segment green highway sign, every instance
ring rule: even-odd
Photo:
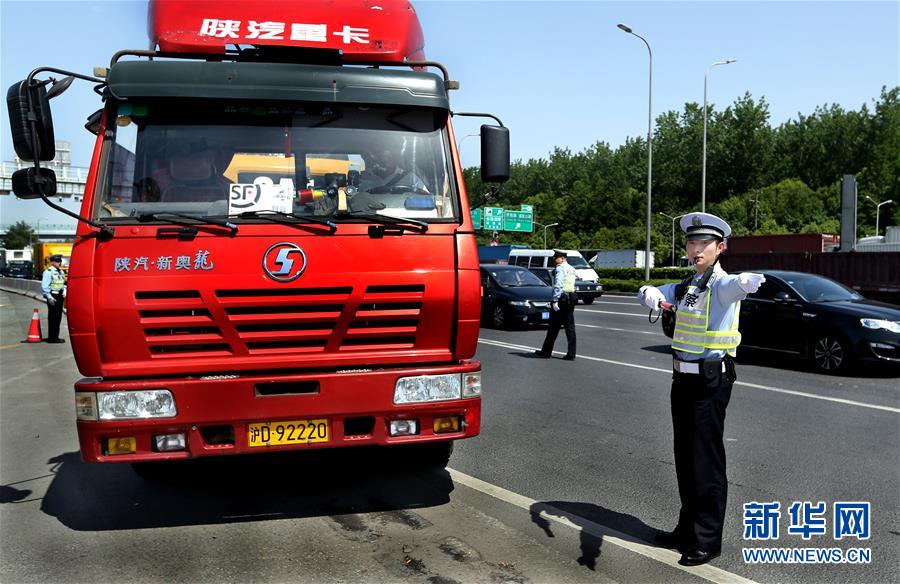
[[[504,218],[504,231],[525,232],[533,232],[533,215],[531,212],[519,211],[505,211]]]
[[[473,224],[474,229],[482,229],[482,209],[475,209],[471,211],[471,216]]]
[[[488,230],[503,230],[504,222],[504,211],[502,208],[488,207],[484,207],[483,225],[483,229]]]
[[[533,206],[531,205],[521,204],[519,209],[523,212],[529,213],[533,214]]]

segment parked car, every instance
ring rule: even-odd
[[[595,299],[601,297],[603,293],[602,285],[598,282],[594,282],[576,279],[576,292],[578,299],[585,304],[592,304]],[[530,271],[540,278],[544,282],[552,287],[555,268],[529,268]]]
[[[516,266],[497,264],[481,265],[482,299],[482,319],[496,328],[504,329],[517,325],[533,325],[549,322],[552,298],[552,288],[527,269]]]

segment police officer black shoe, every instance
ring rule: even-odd
[[[545,353],[539,350],[533,353],[534,356],[538,358],[542,358],[547,359],[551,357],[550,353]]]
[[[716,551],[712,552],[703,550],[699,548],[692,548],[684,553],[678,563],[684,566],[697,566],[705,564],[720,556],[720,551]]]
[[[571,361],[575,360],[575,355],[571,355],[567,354],[561,359]]]
[[[44,342],[56,344],[61,343],[65,343],[65,340],[63,339],[48,339]]]

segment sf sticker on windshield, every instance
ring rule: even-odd
[[[229,185],[229,215],[234,215],[250,211],[276,211],[286,213],[292,212],[293,184],[274,184],[270,181],[258,181],[254,183],[240,183]]]

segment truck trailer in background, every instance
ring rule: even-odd
[[[49,257],[58,254],[62,256],[61,269],[68,272],[73,247],[73,243],[61,242],[55,243],[38,243],[33,246],[34,275],[35,279],[41,279],[43,272],[49,265]]]
[[[795,234],[789,235],[745,236],[729,238],[727,249],[721,260],[723,267],[730,272],[742,271],[783,270],[813,273],[831,278],[867,296],[900,305],[900,249],[894,250],[894,246],[900,248],[900,242],[895,244],[878,242],[860,242],[849,252],[838,251],[840,236],[823,234]]]
[[[786,253],[809,252],[821,253],[836,250],[840,245],[840,236],[833,234],[802,233],[804,234],[789,234],[767,235],[734,236],[727,239],[727,253],[733,255],[756,253]]]
[[[641,268],[645,267],[645,258],[646,254],[645,250],[625,249],[620,250],[608,250],[599,252],[588,261],[594,268],[632,268],[637,267]],[[651,268],[654,264],[655,252],[650,251],[650,262]]]

